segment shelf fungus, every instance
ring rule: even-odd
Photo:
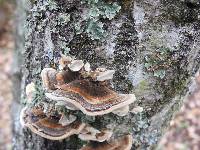
[[[112,79],[115,72],[114,70],[104,70],[106,71],[99,72],[97,76],[96,75],[96,80],[99,81],[111,80]]]
[[[43,84],[43,88],[48,91],[54,90],[56,89],[56,85],[60,85],[71,82],[72,81],[78,78],[78,74],[74,72],[70,71],[64,71],[66,70],[58,71],[54,70],[56,69],[50,68],[44,68],[41,73],[42,82]]]
[[[82,130],[78,136],[81,140],[86,141],[92,141],[103,142],[109,140],[111,137],[113,132],[107,129],[104,129],[100,131],[88,125],[87,124],[83,130]]]
[[[114,149],[121,150],[130,150],[132,143],[132,137],[128,135],[114,140],[110,140],[113,133],[111,130],[105,129],[98,130],[89,125],[81,122],[79,117],[72,115],[70,111],[67,111],[68,115],[60,113],[58,108],[61,106],[73,111],[78,110],[82,111],[85,115],[92,116],[105,115],[103,114],[113,113],[123,117],[129,113],[129,105],[133,103],[136,99],[134,94],[119,94],[111,89],[109,82],[113,77],[115,71],[104,68],[97,68],[93,71],[88,61],[84,64],[83,60],[76,60],[73,58],[67,56],[61,55],[61,58],[59,62],[59,69],[57,70],[50,68],[44,68],[41,73],[42,82],[46,97],[45,101],[40,101],[38,105],[33,107],[25,107],[21,112],[20,117],[20,121],[23,126],[29,128],[33,132],[45,138],[52,140],[61,140],[76,134],[81,140],[88,141],[92,141],[99,144],[95,147],[87,146],[83,147],[82,150],[110,150]],[[30,102],[34,95],[35,89],[34,84],[29,84],[26,88],[27,99],[28,98]]]
[[[61,57],[59,61],[59,69],[62,70],[69,64],[70,64],[73,59],[69,56],[64,56],[66,55],[61,54]]]
[[[126,106],[119,108],[113,111],[113,113],[118,115],[119,116],[126,116],[128,114],[129,110],[129,105],[126,105]]]
[[[62,65],[63,70],[58,72],[53,69],[47,68],[44,69],[41,74],[44,85],[46,89],[51,89],[53,90],[48,90],[45,94],[47,98],[56,101],[61,104],[61,103],[65,105],[67,109],[76,110],[80,110],[87,115],[93,116],[102,115],[112,112],[120,116],[123,116],[127,114],[129,110],[129,105],[135,101],[135,94],[119,94],[114,91],[109,87],[108,80],[111,80],[115,71],[113,70],[108,70],[105,68],[97,68],[93,71],[92,71],[88,62],[86,64],[81,60],[75,60],[67,57],[62,56],[60,61],[60,65]]]
[[[31,103],[35,95],[36,91],[35,84],[32,82],[30,83],[26,86],[26,92],[27,102],[30,103]]]
[[[80,149],[81,150],[131,150],[132,144],[132,142],[133,140],[131,135],[126,135],[122,137],[120,137],[120,138],[109,141],[108,142],[98,143],[89,144]]]
[[[85,124],[78,121],[75,121],[75,118],[71,118],[70,117],[71,121],[68,120],[67,123],[65,118],[61,118],[61,115],[53,115],[47,116],[43,111],[41,108],[33,107],[35,108],[29,108],[22,109],[22,110],[20,118],[20,122],[23,123],[24,126],[27,127],[33,132],[41,136],[42,137],[52,140],[61,140],[66,138],[70,136],[75,134],[79,134],[81,131],[85,126]]]
[[[119,94],[110,89],[104,85],[99,84],[85,79],[82,80],[76,80],[69,83],[58,86],[56,86],[58,89],[48,93],[48,92],[44,94],[50,99],[58,102],[61,101],[65,102],[67,106],[67,104],[73,105],[76,108],[80,110],[87,115],[92,116],[103,115],[114,111],[120,108],[122,108],[134,102],[136,98],[134,94]]]
[[[75,72],[79,71],[83,68],[84,64],[82,60],[73,60],[69,65],[68,63],[68,67],[71,71]]]
[[[140,113],[144,111],[143,107],[137,106],[133,108],[130,112],[136,114]]]
[[[55,90],[55,86],[53,86],[57,84],[56,77],[57,71],[55,69],[51,68],[44,68],[41,73],[42,83],[43,81],[43,87],[47,90]]]

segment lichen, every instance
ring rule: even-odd
[[[76,23],[75,28],[76,26],[76,33],[79,34],[83,33],[83,32],[87,33],[89,37],[94,40],[97,39],[103,39],[106,35],[106,31],[104,28],[104,21],[102,20],[108,19],[110,20],[114,18],[116,14],[120,11],[121,7],[116,3],[105,2],[102,0],[84,0],[82,3],[86,5],[87,5],[87,9],[85,13],[86,14],[83,14],[82,20]],[[81,25],[84,22],[86,22],[85,27]]]
[[[160,47],[150,54],[146,55],[145,60],[145,66],[147,70],[147,72],[151,72],[154,74],[152,75],[161,79],[165,79],[164,78],[166,74],[166,71],[176,63],[176,60],[174,60],[172,54],[173,56],[173,51],[171,51],[171,49],[167,47],[162,47],[162,46]]]
[[[36,81],[35,84],[35,90],[33,98],[31,102],[32,103],[27,104],[30,105],[31,107],[36,105],[43,101],[45,98],[45,92],[42,86],[42,85],[41,81]]]

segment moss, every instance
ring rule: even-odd
[[[140,81],[138,85],[135,87],[134,86],[133,94],[134,92],[137,98],[137,94],[139,96],[144,94],[145,90],[147,90],[149,87],[149,83],[145,80],[141,80],[143,81]]]

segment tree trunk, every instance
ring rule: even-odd
[[[194,1],[153,0],[128,0],[120,1],[100,0],[96,1],[90,0],[36,0],[31,1],[17,0],[18,7],[16,49],[14,75],[14,93],[13,116],[14,120],[13,129],[14,134],[13,141],[13,148],[17,150],[26,149],[42,150],[49,149],[79,149],[83,142],[74,136],[62,141],[51,141],[43,138],[31,133],[28,129],[21,127],[19,121],[19,114],[23,100],[25,86],[32,81],[40,81],[40,73],[43,68],[57,65],[60,53],[64,53],[89,62],[93,68],[100,67],[105,67],[116,70],[112,84],[114,89],[120,93],[135,93],[137,100],[130,108],[138,105],[144,108],[144,112],[136,114],[130,113],[124,117],[119,117],[112,114],[109,114],[95,118],[95,122],[85,121],[88,123],[92,123],[95,128],[102,128],[108,125],[112,125],[114,129],[114,136],[118,136],[131,133],[134,139],[133,148],[145,149],[154,147],[174,114],[180,107],[185,96],[189,90],[189,82],[191,78],[197,71],[199,67],[200,40],[199,3]],[[23,23],[26,15],[26,31],[23,31]]]

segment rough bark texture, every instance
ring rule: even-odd
[[[18,19],[22,19],[18,23],[17,33],[18,35],[16,49],[16,67],[14,79],[15,85],[14,95],[15,101],[13,109],[14,128],[13,148],[17,150],[26,149],[77,149],[81,147],[83,143],[75,136],[63,141],[51,141],[40,137],[32,133],[27,129],[22,129],[19,123],[20,100],[24,95],[24,88],[27,83],[39,81],[41,70],[45,67],[55,66],[58,61],[60,52],[69,54],[90,63],[94,67],[107,67],[116,70],[112,84],[114,89],[121,93],[135,93],[138,101],[132,106],[139,105],[144,108],[144,112],[136,115],[131,113],[124,117],[118,117],[112,114],[96,117],[95,120],[84,116],[80,111],[79,114],[87,122],[98,128],[109,126],[113,127],[115,136],[131,133],[134,138],[133,148],[145,149],[154,147],[173,115],[179,108],[188,90],[190,78],[195,74],[199,67],[200,40],[199,3],[194,1],[187,0],[183,1],[166,0],[144,0],[104,1],[103,5],[114,2],[122,8],[118,12],[114,13],[114,18],[104,17],[105,16],[98,17],[93,20],[94,29],[87,27],[89,20],[84,16],[92,15],[87,12],[92,9],[88,1],[82,4],[80,0],[42,0],[32,1],[27,4],[23,0],[18,2]],[[22,28],[25,12],[23,6],[26,6],[26,32],[24,33]],[[23,46],[23,34],[25,34],[25,49]],[[100,27],[104,24],[103,28]]]

